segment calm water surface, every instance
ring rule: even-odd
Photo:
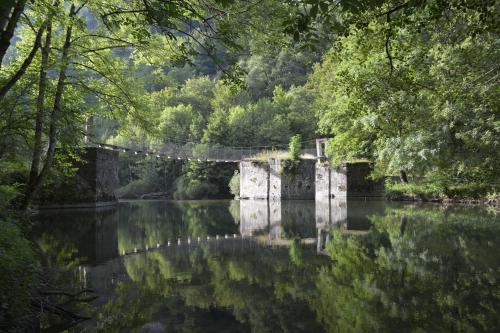
[[[41,212],[35,239],[47,258],[47,264],[54,269],[57,282],[69,290],[93,289],[99,297],[91,303],[75,305],[74,310],[93,318],[71,329],[75,332],[428,332],[500,332],[500,221],[498,212],[484,208],[449,207],[338,200],[273,202],[249,201],[141,201],[121,202],[117,207],[92,210],[62,210]]]

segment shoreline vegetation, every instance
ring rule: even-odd
[[[489,186],[477,186],[477,184],[453,184],[448,187],[445,186],[441,187],[432,182],[420,180],[415,182],[404,183],[389,181],[385,184],[385,198],[390,201],[413,202],[420,202],[437,203],[446,205],[451,204],[482,205],[495,206],[500,206],[500,195]]]

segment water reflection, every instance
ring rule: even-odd
[[[64,281],[70,288],[87,287],[98,291],[100,299],[84,310],[94,318],[75,330],[113,332],[132,331],[275,332],[468,331],[498,332],[500,301],[500,220],[497,212],[479,208],[404,205],[373,201],[349,201],[336,199],[323,201],[258,201],[126,202],[113,209],[42,212],[36,239],[47,257],[48,264],[68,272]]]
[[[52,210],[42,211],[37,217],[37,221],[34,233],[36,234],[37,242],[43,252],[47,254],[47,258],[53,260],[49,264],[54,267],[63,265],[86,264],[93,264],[105,261],[114,258],[118,255],[118,237],[117,232],[119,217],[119,210],[115,207],[104,207],[96,209]]]
[[[315,236],[315,218],[314,201],[303,201],[299,200],[291,201],[244,200],[240,204],[240,232],[242,236],[263,235],[267,235],[270,240],[302,238],[310,238]]]

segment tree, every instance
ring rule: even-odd
[[[14,107],[13,115],[21,118],[23,106],[33,111],[34,132],[24,128],[22,134],[33,147],[31,166],[24,199],[24,206],[28,206],[50,173],[57,147],[70,142],[62,142],[63,123],[68,123],[79,132],[83,132],[82,118],[90,118],[97,114],[102,117],[111,115],[123,122],[133,120],[143,128],[151,127],[151,119],[146,114],[146,98],[140,91],[148,86],[141,78],[127,75],[130,68],[138,73],[145,66],[157,66],[165,60],[159,55],[167,53],[170,63],[189,62],[191,57],[202,52],[214,57],[215,43],[225,46],[227,50],[240,48],[234,41],[237,35],[227,26],[226,16],[219,14],[247,8],[248,4],[238,1],[191,3],[179,2],[172,6],[164,7],[161,1],[128,2],[117,1],[72,3],[69,9],[59,2],[47,3],[43,2],[26,5],[26,1],[13,1],[2,5],[2,31],[0,53],[2,59],[9,47],[13,32],[17,28],[24,37],[22,43],[16,43],[16,60],[8,64],[9,75],[2,75],[0,86],[0,101],[4,110]],[[195,108],[197,113],[206,121],[209,99],[196,104],[196,100],[206,91],[205,86],[195,87],[190,85],[204,80],[187,81],[182,93]],[[20,99],[28,101],[27,96],[35,96],[36,103],[23,105],[16,102]],[[81,143],[81,136],[73,137],[68,146]],[[38,87],[33,91],[32,80],[38,71]],[[58,70],[57,78],[46,75],[50,70]],[[47,151],[42,151],[44,140],[48,140]],[[194,126],[201,126],[198,119]],[[13,91],[16,83],[21,85]],[[14,125],[10,119],[8,126]],[[222,63],[217,62],[223,71]],[[37,52],[41,47],[42,55]],[[6,135],[5,140],[12,140]],[[49,109],[47,103],[53,104]],[[12,132],[19,131],[13,127]]]
[[[366,26],[350,26],[347,34],[326,57],[324,63],[317,67],[310,81],[319,94],[315,107],[321,131],[335,135],[330,144],[330,152],[336,162],[363,157],[374,159],[380,174],[391,174],[407,170],[416,175],[427,175],[457,183],[477,182],[498,177],[491,162],[498,159],[496,145],[490,136],[497,131],[495,127],[498,104],[491,98],[497,98],[495,90],[494,59],[499,55],[490,48],[495,38],[487,13],[483,16],[482,8],[466,8],[458,4],[441,7],[435,2],[421,6],[393,8],[388,22],[383,16],[373,17]],[[376,10],[381,11],[391,7],[385,3]]]

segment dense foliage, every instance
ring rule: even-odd
[[[499,170],[497,166],[499,159],[499,100],[497,60],[499,56],[497,21],[491,16],[498,12],[498,6],[492,3],[485,14],[477,8],[465,8],[456,3],[442,9],[441,14],[432,2],[416,10],[402,8],[383,18],[372,18],[363,26],[350,25],[347,36],[341,38],[327,54],[310,79],[310,83],[318,94],[315,105],[321,131],[335,134],[328,147],[335,162],[362,157],[374,160],[380,174],[397,174],[400,170],[435,180],[442,189],[458,184],[477,184],[483,187],[483,195],[488,191],[493,192],[498,189]]]
[[[368,233],[361,235],[348,235],[336,230],[328,247],[329,253],[335,264],[330,268],[322,270],[318,278],[318,286],[323,292],[323,297],[315,301],[315,306],[328,331],[335,332],[382,331],[400,331],[402,326],[409,331],[455,331],[459,332],[478,331],[494,331],[500,324],[495,310],[500,304],[498,285],[499,272],[486,268],[498,266],[498,257],[491,252],[499,246],[498,218],[495,214],[487,215],[455,207],[447,209],[411,207],[392,207],[386,212],[386,216],[371,216],[373,226]]]
[[[304,141],[325,134],[331,136],[329,152],[334,162],[363,158],[375,161],[377,175],[401,175],[403,180],[424,177],[441,189],[445,196],[452,196],[466,184],[475,184],[475,195],[495,194],[498,187],[498,67],[498,6],[495,2],[433,1],[373,1],[361,2],[312,0],[256,3],[243,1],[176,2],[171,7],[158,0],[56,3],[15,0],[3,5],[0,104],[1,108],[0,163],[10,166],[2,171],[2,192],[8,197],[18,197],[25,207],[57,170],[68,166],[68,156],[78,155],[73,148],[85,144],[85,139],[127,145],[149,145],[172,142],[194,146],[269,146],[284,148],[292,136],[300,134]],[[123,163],[134,169],[121,179],[123,194],[133,196],[148,192],[162,192],[186,198],[229,195],[228,183],[235,166],[202,165],[190,161],[179,167],[165,161],[166,166],[137,161],[128,155]],[[149,179],[162,178],[162,185]]]
[[[39,264],[31,244],[24,236],[21,228],[15,223],[9,219],[0,218],[0,312],[0,327],[1,331],[10,329],[21,332],[29,329],[31,319],[31,297],[37,282],[37,276],[36,274],[39,270]]]

